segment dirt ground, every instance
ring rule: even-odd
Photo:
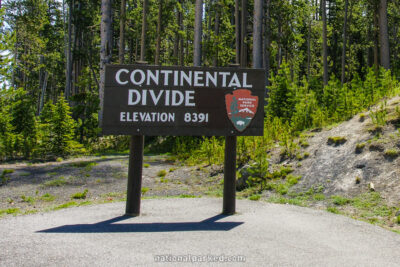
[[[126,194],[128,167],[128,155],[122,156],[109,156],[77,158],[63,161],[33,164],[28,163],[0,164],[0,174],[7,170],[2,179],[3,184],[0,187],[0,217],[9,214],[27,214],[41,211],[54,210],[65,207],[125,200]],[[170,160],[167,156],[145,156],[144,161],[142,190],[143,196],[148,198],[159,197],[198,197],[204,195],[217,195],[221,193],[222,168],[217,166],[193,167],[188,167]]]

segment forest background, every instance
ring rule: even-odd
[[[398,80],[400,76],[400,0],[203,0],[113,0],[2,0],[0,6],[0,161],[20,159],[51,159],[76,155],[121,151],[128,149],[129,137],[113,136],[99,137],[98,117],[101,82],[101,68],[104,63],[131,64],[141,60],[156,65],[194,65],[223,67],[238,63],[243,67],[261,67],[266,69],[267,93],[265,112],[265,134],[261,137],[239,137],[238,142],[238,165],[252,160],[257,161],[261,169],[265,167],[268,148],[279,145],[282,156],[293,157],[298,144],[294,141],[304,130],[318,128],[345,120],[370,107],[381,99],[398,93]],[[219,164],[223,161],[224,137],[199,138],[185,137],[147,137],[146,142],[148,151],[173,152],[182,159]],[[104,21],[108,34],[101,34],[102,14],[110,19]],[[200,32],[200,38],[195,37],[195,32]],[[253,34],[261,29],[261,35]],[[199,16],[196,24],[195,15]]]

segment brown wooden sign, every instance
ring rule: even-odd
[[[210,136],[258,136],[263,135],[264,102],[265,94],[265,72],[261,69],[217,68],[183,67],[170,67],[139,65],[107,65],[104,98],[102,129],[104,134],[141,135]]]

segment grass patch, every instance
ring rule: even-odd
[[[79,192],[72,195],[71,194],[71,199],[86,199],[86,198],[88,191],[86,188],[83,192]]]
[[[366,145],[365,143],[359,143],[356,145],[355,152],[356,153],[358,154],[361,153]]]
[[[39,199],[43,201],[49,202],[54,201],[56,197],[55,196],[48,193],[46,193],[42,195]]]
[[[10,215],[14,214],[14,215],[19,213],[20,211],[20,209],[18,208],[8,208],[10,209],[6,209],[0,210],[0,215],[4,215],[6,214]]]
[[[124,193],[113,192],[109,192],[109,193],[102,195],[105,197],[123,197],[124,195]]]
[[[143,196],[144,195],[149,191],[149,188],[148,187],[145,187],[141,188],[141,192]]]
[[[334,207],[327,207],[326,211],[327,209],[327,211],[335,214],[339,214],[340,213],[338,209]]]
[[[150,164],[146,163],[144,163],[143,166],[145,168],[149,168],[150,166]]]
[[[249,200],[256,201],[260,200],[261,196],[262,195],[256,194],[252,195],[249,197]]]
[[[2,172],[1,176],[0,174],[1,185],[3,185],[7,184],[10,179],[7,175],[12,174],[10,173],[14,173],[14,170],[12,169],[4,169]]]
[[[326,198],[324,194],[318,193],[316,194],[315,194],[312,196],[313,200],[318,201],[326,200],[324,199]]]
[[[332,136],[334,137],[329,137],[327,143],[328,145],[332,145],[337,146],[341,145],[347,142],[347,139],[345,137],[339,136]]]
[[[384,155],[386,158],[393,159],[398,157],[400,153],[397,149],[387,149],[389,150],[385,150]]]
[[[35,201],[33,197],[29,196],[22,195],[21,197],[22,201],[28,203],[33,204]]]
[[[56,186],[58,186],[56,187],[62,186],[66,184],[67,184],[67,182],[65,178],[64,177],[60,177],[58,178],[53,180],[47,181],[42,185],[49,187]]]
[[[165,170],[161,170],[157,172],[157,176],[160,177],[165,177],[167,173],[167,171]]]
[[[336,196],[332,196],[331,199],[333,203],[334,204],[338,206],[342,206],[350,203],[351,201],[351,199],[345,198],[341,196],[337,195]]]
[[[69,202],[68,202],[60,205],[53,208],[53,210],[58,210],[72,207],[77,206],[77,203],[73,201]]]
[[[198,198],[201,196],[198,196],[190,194],[182,194],[178,196],[180,197],[178,198]]]

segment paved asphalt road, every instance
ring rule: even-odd
[[[119,217],[124,211],[124,203],[117,203],[73,208],[46,213],[0,219],[0,266],[111,266],[166,265],[156,261],[200,261],[208,265],[220,265],[219,261],[225,260],[236,261],[223,264],[228,266],[396,266],[400,266],[400,235],[385,230],[378,227],[327,212],[286,205],[279,205],[241,200],[237,202],[238,214],[226,217],[219,215],[222,205],[222,199],[201,198],[197,199],[161,199],[143,200],[142,205],[142,216],[134,218]],[[193,265],[188,262],[181,263],[169,262],[170,266],[182,266]]]

